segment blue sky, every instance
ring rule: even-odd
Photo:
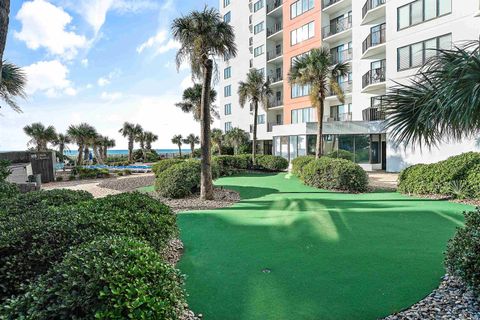
[[[201,9],[206,5],[218,7],[218,0],[199,1],[195,0],[31,0],[12,2],[8,40],[4,58],[24,68],[28,76],[28,99],[18,101],[24,112],[19,115],[2,105],[0,120],[0,150],[25,150],[28,139],[21,128],[30,123],[39,121],[47,125],[54,125],[58,132],[64,132],[70,124],[87,122],[95,126],[99,133],[117,139],[117,149],[126,149],[127,142],[117,133],[124,121],[138,123],[161,137],[153,146],[157,148],[173,148],[170,139],[175,134],[199,133],[199,126],[192,119],[191,115],[184,114],[173,105],[180,100],[183,89],[191,85],[189,67],[184,65],[178,73],[173,60],[178,44],[171,40],[169,29],[172,19],[195,9]]]

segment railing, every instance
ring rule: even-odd
[[[281,22],[277,22],[279,23],[275,23],[272,27],[267,27],[267,37],[269,37],[273,35],[282,30],[283,30],[283,23]]]
[[[364,41],[362,45],[363,51],[361,52],[365,53],[369,48],[382,44],[386,42],[386,29],[385,25],[383,25],[380,30],[370,33],[370,34]]]
[[[343,121],[352,121],[353,117],[351,112],[346,112],[348,113],[338,113],[333,115],[327,116],[324,117],[324,122],[328,122]]]
[[[339,85],[345,95],[345,93],[350,93],[352,90],[352,83],[354,83],[350,80],[348,81],[340,82]],[[336,94],[331,90],[330,89],[329,95],[332,96],[336,96]]]
[[[385,120],[385,113],[382,108],[378,107],[370,107],[366,109],[365,108],[362,112],[364,122],[365,121],[378,121]]]
[[[279,99],[272,99],[270,102],[270,106],[268,107],[273,108],[283,106],[283,99],[277,100]]]
[[[335,64],[346,62],[351,60],[353,55],[353,49],[351,48],[349,48],[332,54],[332,63]]]
[[[322,34],[324,39],[344,31],[351,29],[352,25],[352,18],[353,17],[350,16],[342,18],[330,23],[331,24],[322,28]]]
[[[365,18],[366,15],[369,11],[386,3],[386,0],[367,0],[362,10],[362,18]]]
[[[282,48],[277,49],[277,48],[273,50],[267,52],[267,61],[269,61],[279,57],[283,55],[283,51]]]
[[[267,14],[281,6],[282,6],[283,2],[283,0],[276,0],[268,2],[266,7]]]
[[[268,78],[270,82],[271,83],[275,83],[283,80],[283,75],[277,75],[273,76],[268,76]]]
[[[323,9],[324,9],[338,2],[343,1],[341,0],[323,0],[322,3]]]
[[[386,70],[385,66],[380,68],[369,70],[364,76],[363,74],[362,84],[362,88],[364,88],[370,85],[385,82],[386,80]]]

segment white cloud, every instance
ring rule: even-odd
[[[98,79],[97,82],[97,84],[101,87],[105,86],[111,83],[112,80],[119,77],[121,74],[121,70],[119,69],[115,69],[107,75]]]
[[[60,56],[67,59],[71,59],[77,54],[78,49],[87,47],[88,43],[86,37],[79,35],[72,31],[68,31],[67,28],[72,21],[72,17],[61,8],[43,0],[35,0],[24,2],[16,17],[22,23],[21,31],[14,33],[15,37],[20,40],[25,42],[28,48],[36,50],[42,47],[46,49],[49,53]]]
[[[110,84],[110,80],[106,78],[102,77],[98,79],[97,84],[102,87],[107,85]]]
[[[117,100],[118,100],[123,97],[123,94],[120,92],[102,92],[101,97],[101,99],[106,101],[111,102]]]
[[[68,78],[69,69],[58,60],[54,60],[50,61],[40,61],[29,66],[23,68],[28,78],[26,91],[30,96],[38,92],[42,92],[49,97],[57,97],[63,94],[73,96],[77,94],[77,90],[73,88],[72,82]]]
[[[186,76],[182,81],[180,85],[181,89],[185,90],[186,89],[193,86],[194,84],[194,83],[191,76]]]
[[[86,58],[81,60],[81,65],[84,67],[88,67],[89,63],[89,60]]]
[[[180,44],[176,41],[168,37],[168,31],[164,29],[157,32],[157,34],[151,37],[137,47],[137,53],[141,54],[147,49],[155,49],[155,55],[161,54],[170,51],[168,50],[176,49],[180,48]]]

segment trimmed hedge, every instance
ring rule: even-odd
[[[164,159],[152,165],[152,170],[155,174],[157,178],[161,173],[169,168],[174,165],[184,162],[184,160],[180,159]]]
[[[116,238],[103,239],[82,245],[69,252],[61,262],[28,286],[26,293],[7,301],[0,311],[6,319],[180,319],[184,311],[185,295],[183,288],[183,277],[175,268],[165,263],[156,251],[144,243],[132,239]]]
[[[19,195],[19,190],[17,186],[15,184],[7,182],[8,181],[0,181],[0,198],[1,202],[5,201],[10,198],[15,197],[18,193]]]
[[[432,164],[421,164],[412,166],[402,171],[399,177],[399,183],[398,190],[403,193],[412,194],[432,194],[450,196],[457,196],[464,193],[463,197],[478,197],[478,193],[476,188],[480,182],[477,172],[480,165],[480,153],[470,152],[461,155],[448,158],[447,160]],[[459,188],[455,186],[465,186],[464,190],[451,190]]]
[[[303,169],[303,179],[306,184],[313,187],[332,190],[340,190],[352,192],[364,192],[368,190],[368,178],[367,174],[359,165],[347,160],[341,159],[334,159],[326,157],[321,158],[310,162]]]
[[[90,241],[100,236],[109,236],[118,235],[137,238],[150,244],[154,248],[159,251],[163,250],[171,239],[178,235],[178,230],[176,224],[176,217],[168,207],[147,195],[138,193],[127,193],[85,202],[75,206],[56,208],[41,208],[20,214],[3,216],[0,226],[0,289],[0,300],[20,292],[21,285],[39,275],[43,274],[54,264],[60,261],[65,253],[69,251],[71,247]]]
[[[89,168],[79,167],[75,167],[72,171],[72,175],[73,177],[77,177],[81,180],[86,179],[88,179],[107,178],[111,176],[108,169]]]
[[[219,176],[229,176],[239,172],[240,171],[245,170],[249,168],[251,163],[251,156],[247,155],[240,155],[236,156],[228,155],[224,155],[220,156],[216,156],[212,158],[212,161],[218,165],[219,171]]]
[[[303,170],[306,165],[315,160],[315,156],[301,156],[292,160],[292,173],[298,177],[302,179],[303,174]]]
[[[445,257],[445,264],[449,273],[461,277],[464,282],[478,295],[480,295],[480,208],[477,208],[476,211],[465,213],[465,227],[457,229],[455,236],[449,241]]]
[[[159,174],[156,180],[155,188],[161,196],[169,198],[182,198],[190,195],[200,189],[200,182],[201,166],[200,161],[190,160],[172,166]]]
[[[344,150],[336,150],[324,156],[331,158],[335,158],[348,160],[353,162],[355,157],[354,158],[354,153]]]
[[[16,197],[6,199],[0,202],[0,212],[4,212],[10,214],[19,214],[34,210],[34,211],[42,208],[66,206],[79,204],[84,201],[93,200],[93,196],[89,193],[85,191],[78,191],[62,189],[56,189],[58,190],[40,191],[35,191],[23,194],[20,194]]]
[[[289,166],[289,161],[284,158],[279,156],[267,155],[258,155],[255,160],[256,160],[256,165],[262,169],[267,171],[271,171],[275,172],[287,170]]]

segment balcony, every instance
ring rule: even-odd
[[[381,89],[385,90],[386,72],[386,70],[385,63],[382,63],[382,67],[370,70],[364,75],[363,74],[362,83],[363,92],[368,92],[375,91],[379,89]]]
[[[332,53],[332,62],[333,64],[337,64],[347,62],[352,60],[353,53],[353,49],[351,48],[340,51]]]
[[[384,44],[386,43],[386,26],[384,23],[381,27],[381,29],[370,33],[368,37],[364,40],[362,46],[363,54],[362,58],[368,58],[379,54],[384,52],[385,48]]]
[[[276,10],[281,7],[282,7],[283,3],[283,0],[274,0],[270,1],[267,1],[266,7],[267,15],[271,14],[277,16],[281,16],[282,14],[282,10]]]
[[[276,75],[272,76],[268,76],[268,80],[269,80],[271,85],[277,84],[278,83],[282,81],[283,81],[283,75]]]
[[[385,120],[385,112],[379,107],[370,107],[366,109],[365,109],[362,111],[363,121],[381,121]]]
[[[339,113],[324,117],[324,122],[330,122],[347,121],[352,121],[352,119],[353,117],[351,112],[346,112],[348,113]]]
[[[270,62],[279,58],[283,56],[283,50],[281,46],[280,48],[276,48],[273,50],[267,51],[267,61]]]
[[[373,21],[377,19],[385,16],[385,6],[386,0],[367,0],[362,10],[362,25],[366,24]]]
[[[278,108],[283,107],[284,104],[283,99],[272,99],[270,102],[269,109],[274,109]]]
[[[322,28],[322,32],[323,40],[325,41],[329,40],[333,42],[339,41],[344,38],[351,37],[352,19],[351,15],[350,17],[345,17],[338,20],[332,21],[329,25]]]
[[[267,123],[267,132],[273,132],[273,127],[281,125],[283,125],[283,123],[279,123],[273,122],[275,123]]]
[[[283,33],[280,32],[283,30],[283,22],[281,21],[279,21],[268,27],[267,28],[267,38],[271,39],[272,40],[281,40],[283,37]]]
[[[352,91],[352,86],[353,82],[350,80],[348,81],[346,81],[339,83],[339,85],[345,95],[351,93]],[[331,89],[329,92],[329,97],[335,97],[337,96]]]
[[[351,6],[353,0],[322,0],[322,11],[327,14],[331,15]]]

